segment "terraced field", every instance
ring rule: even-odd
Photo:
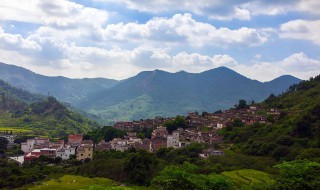
[[[50,181],[46,181],[42,182],[42,184],[34,186],[27,188],[29,190],[60,190],[84,190],[88,189],[105,190],[137,190],[145,190],[149,189],[145,187],[130,186],[128,187],[120,186],[113,181],[109,179],[105,178],[101,178],[97,177],[93,178],[79,176],[71,175],[64,175],[63,177],[56,179],[51,179]]]
[[[251,169],[242,169],[244,170],[231,171],[227,172],[223,172],[222,175],[223,175],[230,178],[237,186],[242,188],[244,189],[248,188],[253,185],[259,184],[263,185],[269,183],[267,184],[273,183],[273,180],[270,174],[264,172]]]

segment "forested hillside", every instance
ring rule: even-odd
[[[257,124],[245,126],[233,124],[224,129],[223,133],[226,141],[234,144],[233,149],[250,155],[271,156],[278,160],[309,159],[319,161],[320,157],[320,74],[318,76],[307,81],[304,81],[296,85],[291,85],[287,92],[277,96],[272,95],[261,104],[258,105],[260,106],[279,109],[281,112],[278,119],[274,119],[273,124],[268,125],[262,124]]]
[[[84,117],[79,114],[69,110],[62,104],[53,97],[46,98],[42,95],[38,95],[13,87],[7,83],[0,80],[0,126],[1,130],[26,130],[35,135],[55,137],[59,137],[64,136],[70,133],[87,132],[91,129],[98,127],[98,124]]]
[[[4,81],[0,79],[0,111],[12,111],[16,110],[23,109],[27,106],[27,104],[32,102],[41,101],[45,99],[45,97],[41,95],[35,94],[33,94],[27,91],[16,88],[10,85]]]
[[[159,70],[142,72],[135,76],[125,80],[111,88],[92,94],[78,102],[76,106],[93,114],[99,115],[107,121],[120,120],[134,120],[150,118],[157,116],[169,117],[181,114],[184,115],[188,112],[193,111],[203,112],[204,111],[213,112],[220,109],[227,109],[233,106],[239,99],[252,100],[260,102],[267,98],[270,93],[278,94],[283,92],[292,84],[300,82],[300,80],[292,76],[284,76],[271,81],[263,83],[255,80],[252,80],[232,70],[225,67],[221,67],[214,69],[199,73],[191,73],[183,72],[171,73]]]

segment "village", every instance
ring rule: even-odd
[[[200,115],[196,112],[190,112],[185,118],[189,128],[178,128],[170,132],[162,125],[166,122],[174,120],[176,118],[167,118],[157,117],[151,119],[129,122],[116,122],[112,127],[128,132],[123,138],[115,138],[108,142],[103,140],[94,145],[93,140],[83,140],[83,134],[68,134],[68,141],[58,140],[52,143],[49,138],[44,138],[36,137],[21,143],[20,148],[25,155],[10,158],[21,163],[34,160],[42,155],[52,158],[61,157],[62,161],[72,158],[82,161],[93,159],[94,151],[103,151],[114,150],[122,152],[131,148],[139,149],[143,149],[150,152],[155,152],[161,148],[182,148],[194,142],[200,143],[211,144],[219,143],[223,142],[222,137],[217,134],[217,130],[225,127],[236,119],[245,124],[250,124],[259,123],[266,124],[271,123],[267,117],[277,118],[280,114],[279,110],[275,109],[266,110],[255,106],[251,106],[246,109],[232,109],[221,112],[211,113],[204,112]],[[151,138],[138,138],[136,131],[143,127],[152,128]],[[200,156],[205,157],[212,155],[224,155],[223,151],[211,148],[204,151]],[[13,134],[1,135],[9,140],[8,146],[12,146],[15,138]]]

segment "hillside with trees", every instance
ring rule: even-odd
[[[54,137],[60,137],[71,133],[86,132],[100,126],[95,122],[90,120],[79,114],[69,110],[66,106],[59,102],[53,97],[44,98],[44,96],[30,93],[30,92],[13,87],[7,83],[0,80],[0,124],[1,130],[26,130],[35,135]]]
[[[183,115],[191,111],[204,112],[202,111],[212,112],[221,109],[227,109],[234,105],[239,99],[252,100],[259,102],[267,98],[270,93],[279,94],[286,90],[292,84],[299,83],[301,80],[291,76],[283,76],[268,82],[263,83],[256,80],[252,80],[232,70],[225,67],[221,67],[198,73],[191,73],[183,72],[171,73],[159,70],[142,72],[135,76],[127,79],[108,89],[92,94],[78,102],[75,106],[90,113],[101,116],[105,122],[117,120],[127,121],[134,120],[152,118],[156,116],[170,117],[177,115]]]
[[[304,81],[298,84],[290,86],[286,92],[278,96],[272,95],[261,104],[257,105],[263,107],[279,109],[280,113],[279,118],[276,120],[269,118],[273,123],[269,125],[263,124],[258,124],[244,126],[235,122],[231,125],[222,131],[226,141],[233,144],[232,149],[241,152],[251,155],[262,156],[270,156],[278,160],[309,159],[315,161],[320,161],[320,80],[320,76],[317,76],[307,81]]]

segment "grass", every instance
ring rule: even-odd
[[[95,177],[97,178],[91,178],[79,176],[71,175],[64,175],[64,176],[58,179],[52,179],[49,181],[45,181],[40,185],[28,188],[28,190],[35,190],[39,189],[44,190],[59,190],[57,189],[70,190],[87,189],[91,186],[94,185],[98,185],[103,187],[106,188],[116,187],[117,186],[112,180],[105,178],[101,178]]]
[[[119,188],[124,186],[119,186],[118,184],[111,180],[107,178],[101,178],[97,177],[93,178],[86,177],[73,175],[63,175],[65,176],[60,176],[52,179],[48,181],[44,181],[39,185],[34,186],[30,186],[26,189],[31,190],[40,190],[38,189],[45,190],[84,190],[89,189],[89,186],[92,190],[96,188],[92,188],[95,184],[98,188],[97,189],[101,189],[101,188],[105,190],[114,189],[127,189],[125,188]],[[146,187],[134,186],[126,186],[131,190],[152,190]]]
[[[248,187],[252,185],[259,184],[269,184],[273,183],[273,180],[270,174],[264,172],[251,169],[244,169],[242,170],[238,170],[234,171],[224,172],[221,174],[223,175],[230,178],[238,187]]]

